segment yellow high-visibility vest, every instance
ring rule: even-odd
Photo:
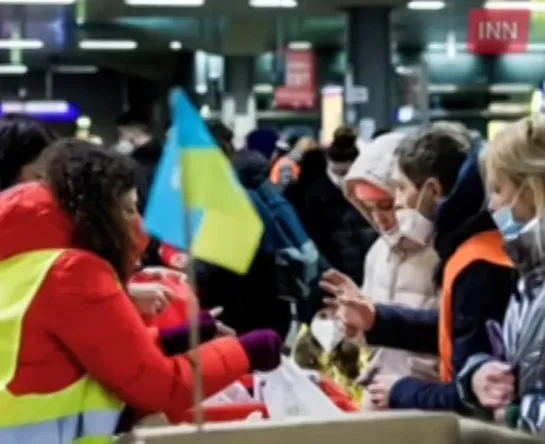
[[[85,444],[104,444],[111,443],[124,404],[90,377],[84,376],[73,384],[57,392],[46,394],[30,394],[19,396],[10,393],[8,388],[16,373],[21,343],[23,321],[28,309],[55,262],[63,254],[64,250],[42,250],[34,252],[25,253],[0,262],[0,444],[66,444],[70,443]]]

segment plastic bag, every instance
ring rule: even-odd
[[[241,404],[258,403],[250,394],[243,384],[239,382],[235,382],[222,391],[214,395],[203,402],[203,406],[214,406],[236,404]]]
[[[289,417],[304,416],[327,418],[337,417],[344,414],[334,403],[291,359],[283,358],[281,366],[272,372],[262,374],[256,378],[255,397],[266,404],[270,419],[281,419]]]

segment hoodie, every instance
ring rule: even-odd
[[[480,353],[493,353],[486,328],[486,320],[502,321],[515,280],[512,268],[502,267],[483,260],[471,263],[457,277],[452,288],[453,350],[452,363],[455,380],[470,356]],[[479,147],[475,147],[462,167],[457,181],[450,195],[446,197],[436,210],[434,247],[439,257],[439,262],[435,276],[435,282],[438,288],[442,287],[444,270],[450,259],[460,246],[476,235],[497,229],[488,211],[484,209],[486,197],[479,168]],[[425,310],[377,305],[375,327],[366,335],[369,343],[416,351],[439,354],[439,312],[435,309]],[[467,406],[462,402],[455,383],[431,382],[412,377],[404,377],[396,383],[390,393],[390,407],[415,409],[454,411],[461,413],[469,413]]]
[[[54,393],[68,387],[87,374],[127,404],[143,413],[165,413],[173,423],[182,420],[184,411],[192,407],[195,376],[193,364],[188,354],[170,358],[164,356],[153,340],[109,263],[91,252],[81,250],[74,244],[72,224],[47,187],[40,183],[32,182],[12,188],[0,195],[0,263],[21,254],[47,249],[60,249],[65,250],[52,266],[25,314],[15,375],[6,385],[14,396]],[[249,361],[240,343],[235,338],[225,338],[205,344],[199,348],[203,366],[205,398],[216,393],[248,372]],[[9,313],[5,313],[0,319],[0,327],[6,327],[10,321]]]
[[[392,306],[401,306],[415,308],[438,308],[437,292],[433,282],[433,274],[438,262],[438,256],[431,245],[412,251],[393,250],[383,237],[379,237],[369,251],[365,259],[364,279],[362,293],[377,303]],[[394,198],[394,191],[390,180],[395,162],[395,150],[404,136],[396,133],[391,133],[380,137],[364,148],[348,173],[345,182],[345,191],[348,198],[367,220],[371,220],[371,216],[354,196],[354,185],[365,182],[381,189]],[[371,367],[379,367],[381,373],[416,377],[431,380],[438,380],[438,371],[437,359],[432,356],[415,353],[408,351],[383,347],[379,347],[373,350],[370,362]]]

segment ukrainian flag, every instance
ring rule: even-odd
[[[154,180],[145,214],[145,227],[149,234],[183,251],[187,251],[195,258],[224,267],[240,274],[247,273],[263,234],[263,224],[250,199],[238,181],[227,158],[217,146],[206,125],[183,91],[175,89],[171,97],[173,109],[173,125]]]

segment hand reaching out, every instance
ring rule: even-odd
[[[376,316],[376,311],[373,302],[363,296],[360,290],[350,277],[336,270],[328,270],[322,277],[320,284],[321,288],[334,297],[326,300],[326,304],[338,308],[337,315],[343,324],[347,336],[352,337],[360,335],[368,331],[373,327]]]

